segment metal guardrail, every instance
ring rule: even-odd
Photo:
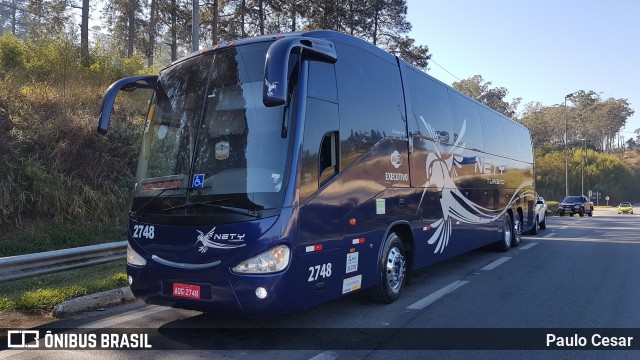
[[[126,258],[127,241],[80,247],[29,254],[0,258],[0,282],[4,282],[39,276],[42,275],[100,264]]]

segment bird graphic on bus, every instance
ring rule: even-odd
[[[235,245],[218,243],[218,242],[211,241],[211,239],[215,233],[215,227],[206,234],[198,230],[196,230],[199,234],[196,241],[194,245],[198,245],[198,241],[203,244],[198,249],[201,253],[205,253],[209,248],[220,249],[229,249],[241,247],[245,246],[247,244]]]
[[[271,83],[266,79],[264,81],[265,85],[267,88],[267,95],[269,96],[273,96],[273,92],[277,87],[278,81]]]
[[[452,222],[457,221],[469,224],[484,224],[494,221],[503,215],[518,198],[528,196],[526,192],[520,195],[520,190],[527,185],[531,185],[533,181],[525,181],[518,188],[505,208],[498,210],[487,209],[467,199],[456,186],[454,179],[457,175],[457,171],[462,165],[464,146],[463,139],[466,129],[466,121],[463,120],[460,132],[453,145],[449,151],[443,151],[442,146],[436,142],[435,147],[435,152],[429,153],[426,160],[426,182],[418,208],[419,210],[428,187],[435,187],[441,195],[441,202],[443,217],[431,224],[429,228],[436,229],[428,241],[429,245],[437,244],[434,253],[442,253],[449,242],[452,230]],[[437,134],[431,125],[427,123],[423,117],[418,116],[433,139],[437,138]]]

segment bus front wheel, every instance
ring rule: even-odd
[[[390,233],[387,237],[380,265],[381,269],[380,277],[377,284],[370,289],[371,297],[376,301],[388,304],[393,302],[398,299],[402,291],[404,285],[406,272],[406,257],[404,247],[400,238],[396,233]]]

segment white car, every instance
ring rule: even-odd
[[[534,226],[531,228],[530,233],[535,236],[538,232],[538,228],[542,229],[546,229],[546,218],[547,206],[544,199],[542,197],[538,197],[536,202],[535,213]]]

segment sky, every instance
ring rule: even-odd
[[[456,81],[480,75],[494,87],[505,87],[509,92],[506,99],[510,102],[514,97],[522,97],[520,112],[528,102],[541,102],[545,107],[563,103],[565,95],[581,90],[598,92],[602,99],[626,98],[635,112],[621,132],[624,139],[635,138],[633,131],[640,127],[640,0],[537,0],[533,1],[503,0],[448,0],[444,1],[424,0],[407,0],[408,10],[407,17],[413,27],[409,35],[416,40],[416,45],[427,45],[432,58],[427,73],[449,85]]]

